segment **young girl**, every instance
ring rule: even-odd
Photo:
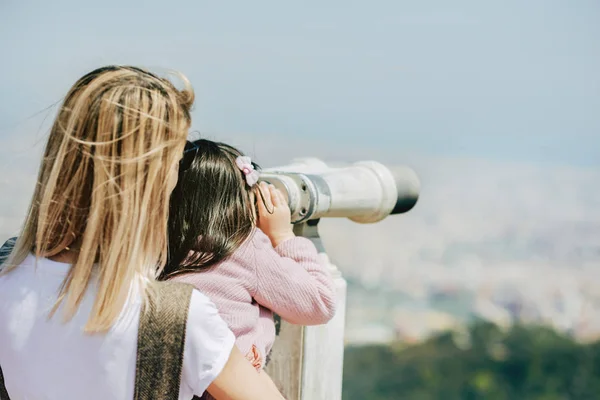
[[[207,140],[198,140],[186,148],[186,155],[194,153],[194,159],[189,168],[181,173],[171,198],[169,224],[170,260],[163,276],[192,284],[211,299],[216,305],[221,316],[235,334],[237,346],[258,370],[262,369],[275,338],[273,311],[290,323],[306,325],[326,324],[334,315],[336,302],[334,285],[328,269],[321,261],[315,246],[308,239],[295,236],[292,229],[290,210],[282,193],[273,186],[258,181],[257,165],[232,146]]]

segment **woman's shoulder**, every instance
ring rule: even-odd
[[[209,297],[200,291],[194,288],[192,291],[190,301],[190,309],[197,309],[201,310],[210,309],[214,307],[214,303],[210,299]]]
[[[186,339],[186,346],[198,349],[202,348],[205,354],[219,354],[223,352],[229,353],[234,342],[235,338],[228,326],[221,317],[215,303],[208,297],[197,289],[193,289],[188,312]]]
[[[183,368],[184,380],[193,389],[196,394],[202,393],[223,369],[235,344],[235,336],[220,316],[215,304],[206,296],[194,288],[191,296],[186,330]]]

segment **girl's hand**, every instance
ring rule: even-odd
[[[261,193],[257,193],[257,198],[258,218],[257,227],[263,231],[270,239],[274,248],[283,242],[291,238],[295,237],[291,223],[291,212],[285,197],[282,192],[273,186],[264,182],[260,182],[258,189]]]

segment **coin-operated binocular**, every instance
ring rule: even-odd
[[[416,173],[410,168],[401,166],[389,168],[375,161],[360,162],[344,167],[331,167],[317,159],[299,159],[288,165],[263,170],[260,180],[273,184],[286,195],[292,216],[292,222],[296,224],[325,217],[344,217],[359,223],[372,223],[377,222],[392,214],[404,213],[413,208],[419,198],[420,183]]]
[[[304,327],[290,324],[276,317],[279,328],[267,372],[277,385],[283,389],[283,394],[289,399],[341,399],[344,344],[344,334],[346,295],[346,284],[339,269],[330,262],[319,233],[319,219],[325,217],[344,217],[359,223],[374,223],[392,214],[404,213],[413,208],[419,198],[420,184],[414,171],[406,167],[388,167],[376,162],[360,162],[342,167],[332,167],[317,159],[300,159],[288,165],[263,170],[260,179],[276,186],[286,195],[291,211],[295,234],[313,241],[333,279],[336,293],[336,315],[325,325]]]

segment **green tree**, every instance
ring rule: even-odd
[[[478,322],[468,330],[469,346],[457,346],[454,333],[446,333],[436,336],[421,344],[407,347],[401,345],[352,347],[346,349],[343,394],[344,400],[440,399],[449,400],[475,400],[479,399],[500,400],[527,399],[536,400],[583,400],[600,398],[600,343],[582,345],[545,327],[533,326],[517,326],[505,332],[490,323]]]

